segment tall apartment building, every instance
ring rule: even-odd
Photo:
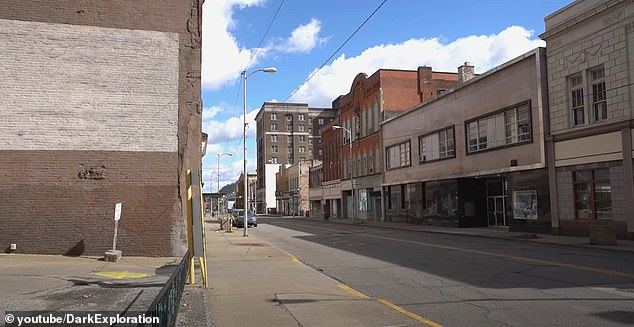
[[[275,188],[275,175],[279,170],[280,165],[294,164],[302,160],[316,159],[321,160],[323,156],[321,132],[321,127],[326,124],[337,115],[331,108],[310,108],[307,104],[297,103],[281,103],[265,102],[256,116],[257,168],[257,183],[256,205],[258,213],[268,213],[274,211],[276,207]]]
[[[47,1],[26,0],[18,1],[0,0],[0,100],[0,237],[2,249],[16,243],[18,253],[101,255],[112,246],[115,204],[123,203],[118,229],[118,248],[126,255],[159,256],[181,255],[186,247],[186,170],[201,170],[200,27],[202,0],[168,1],[81,1],[77,0]]]
[[[634,2],[626,0],[608,0],[604,1],[578,0],[545,18],[546,30],[541,36],[547,43],[547,56],[551,137],[547,139],[550,178],[553,228],[561,234],[587,235],[592,226],[600,224],[610,225],[621,237],[634,237],[634,171],[633,167],[634,109],[632,105],[634,66],[632,62],[634,39]]]
[[[362,220],[379,220],[383,216],[381,203],[383,160],[381,141],[381,124],[390,113],[399,112],[436,97],[452,89],[458,84],[459,73],[433,72],[431,67],[420,67],[416,70],[402,70],[380,69],[369,77],[363,73],[358,74],[352,82],[350,92],[333,100],[333,109],[337,109],[338,115],[323,131],[327,147],[323,161],[323,174],[322,189],[325,199],[323,206],[330,217],[336,218],[344,217],[351,218],[353,215]],[[465,75],[473,75],[473,67],[469,66],[461,72]],[[344,128],[332,131],[334,124]],[[352,195],[353,179],[356,203]]]

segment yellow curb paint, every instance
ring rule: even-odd
[[[287,252],[285,252],[290,258],[293,263],[298,263],[301,261],[298,258],[291,254]]]
[[[365,294],[354,289],[346,285],[340,284],[338,287],[352,294],[361,298],[368,299],[370,299],[370,297]]]
[[[413,319],[432,327],[442,327],[442,325],[438,324],[406,310],[386,300],[382,299],[375,299],[379,302],[405,315]]]
[[[403,314],[417,321],[425,324],[432,327],[441,327],[443,326],[404,309],[384,299],[374,298],[371,297],[344,284],[339,284],[338,287],[360,298],[367,299],[372,299],[377,301],[382,304],[391,308],[398,312]]]
[[[604,269],[558,262],[539,259],[515,256],[511,255],[492,252],[468,249],[425,242],[406,240],[388,237],[366,234],[357,234],[367,237],[386,240],[403,243],[419,245],[436,248],[456,251],[468,253],[501,258],[518,261],[551,266],[559,267],[592,272],[628,278],[634,278],[634,274],[625,272]]]
[[[143,278],[148,276],[148,274],[144,273],[137,273],[125,271],[102,271],[104,272],[100,272],[92,273],[92,274],[100,277],[114,279],[135,278]]]

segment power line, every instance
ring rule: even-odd
[[[317,69],[292,92],[282,103],[285,103],[306,84],[327,64],[330,62],[330,61],[359,31],[378,11],[388,0],[383,0],[379,5],[356,29],[328,58],[321,64],[321,66]]]

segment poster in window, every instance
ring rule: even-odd
[[[537,220],[537,195],[535,190],[529,190],[525,191],[513,191],[514,215],[514,219],[524,219]]]

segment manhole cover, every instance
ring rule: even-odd
[[[234,243],[234,245],[239,246],[250,246],[263,247],[268,246],[267,244],[263,243]]]

